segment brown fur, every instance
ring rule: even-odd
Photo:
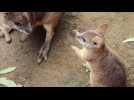
[[[88,45],[90,44],[95,47],[88,47],[84,45],[82,46],[85,46],[81,49],[77,48],[76,46],[72,46],[72,48],[75,52],[83,61],[87,62],[90,66],[91,67],[87,66],[90,68],[90,86],[97,87],[125,87],[126,85],[126,75],[124,67],[126,67],[125,66],[118,55],[113,52],[113,50],[112,50],[106,46],[105,41],[104,34],[105,34],[107,29],[107,25],[105,24],[103,25],[102,25],[96,30],[92,31],[88,31],[83,34],[79,35],[81,34],[77,31],[77,36],[79,36],[79,38],[84,38],[87,40],[84,40],[85,44]],[[94,36],[95,37],[91,38],[89,36],[90,34],[94,34]],[[91,40],[89,43],[89,37]],[[88,42],[85,42],[86,41]],[[92,44],[93,43],[95,44]]]
[[[41,48],[40,52],[39,53],[38,59],[38,63],[41,63],[43,59],[47,60],[47,55],[50,48],[50,45],[53,37],[55,33],[55,31],[54,33],[55,29],[59,22],[61,17],[63,14],[62,12],[44,12],[46,13],[42,12],[37,12],[39,13],[33,12],[29,12],[31,13],[28,13],[30,17],[31,22],[33,26],[33,27],[37,27],[38,26],[43,25],[43,26],[46,30],[47,32],[45,42]]]
[[[124,68],[125,66],[121,60],[120,59],[114,52],[113,54],[113,51],[105,46],[99,53],[99,51],[95,52],[92,52],[93,59],[87,60],[90,64],[92,68],[90,69],[91,71],[91,75],[90,73],[91,77],[90,77],[91,79],[91,86],[97,86],[114,87],[122,87],[126,86],[126,77]]]

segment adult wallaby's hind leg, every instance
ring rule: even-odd
[[[37,62],[40,63],[44,60],[47,60],[48,53],[50,48],[51,42],[54,34],[53,27],[50,25],[44,25],[44,27],[46,30],[46,37],[45,41],[42,46],[39,52],[38,59],[37,57]]]

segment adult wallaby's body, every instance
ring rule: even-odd
[[[104,36],[108,27],[108,25],[107,24],[103,24],[95,30],[90,30],[86,32],[82,33],[77,32],[79,31],[75,31],[76,33],[76,37],[83,46],[82,50],[75,46],[72,46],[72,48],[79,57],[88,64],[88,66],[90,69],[90,86],[97,87],[125,87],[126,85],[126,76],[124,66],[125,68],[125,66],[118,56],[112,50],[106,46],[105,41],[105,40]]]
[[[13,21],[17,27],[17,30],[26,34],[23,35],[22,41],[26,41],[24,40],[27,39],[29,35],[34,31],[32,30],[39,26],[43,26],[46,31],[46,37],[44,37],[45,41],[42,46],[39,52],[37,62],[40,63],[44,60],[43,59],[47,60],[48,51],[49,51],[52,39],[55,33],[55,29],[57,26],[63,14],[63,12],[11,12],[7,13],[7,19]]]

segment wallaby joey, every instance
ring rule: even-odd
[[[75,31],[76,34],[75,35],[76,38],[83,47],[82,49],[79,48],[75,46],[71,46],[71,47],[75,52],[78,56],[82,60],[89,64],[90,66],[90,86],[93,87],[125,87],[126,85],[126,75],[124,67],[126,67],[125,66],[117,54],[114,53],[110,48],[106,46],[105,41],[105,37],[104,39],[105,33],[106,33],[108,28],[108,24],[102,24],[95,30],[89,30],[86,32],[81,33],[76,30]]]

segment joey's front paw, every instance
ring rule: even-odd
[[[76,35],[80,35],[80,32],[77,30],[72,30],[72,33],[73,31]]]
[[[71,47],[73,50],[77,50],[79,48],[75,47],[77,46],[71,45]]]
[[[87,64],[83,64],[82,67],[85,68],[85,72],[88,72],[86,73],[90,72],[90,70]]]

